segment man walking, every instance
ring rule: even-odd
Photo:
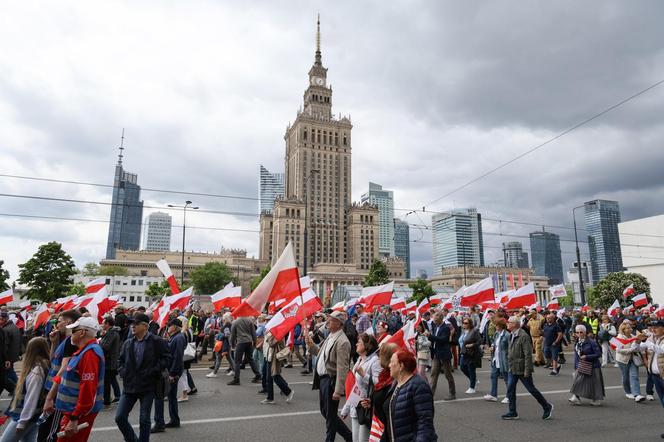
[[[441,368],[448,382],[449,394],[444,400],[452,400],[456,399],[455,384],[451,368],[452,354],[450,346],[450,339],[451,333],[450,326],[444,323],[443,313],[438,312],[434,314],[433,321],[430,332],[425,332],[432,344],[432,353],[431,386],[432,394],[435,395],[438,378]]]
[[[8,379],[12,384],[16,384],[18,381],[18,377],[14,369],[14,365],[21,357],[22,337],[21,332],[10,318],[8,313],[3,311],[4,312],[0,312],[0,326],[5,335],[6,340],[7,358],[5,362],[6,372]],[[13,394],[13,390],[8,393]]]
[[[155,403],[155,411],[154,416],[155,424],[151,431],[153,433],[165,432],[165,428],[176,428],[180,427],[180,420],[178,411],[177,392],[177,386],[179,378],[184,373],[184,363],[183,359],[184,351],[187,341],[186,337],[181,333],[182,323],[179,318],[172,318],[167,325],[167,333],[169,337],[168,345],[170,356],[170,360],[168,370],[168,383],[164,388],[164,396],[168,395],[170,421],[165,424],[164,415],[164,398],[156,396]]]
[[[544,319],[538,313],[536,309],[532,309],[529,319],[527,321],[527,325],[532,341],[532,346],[535,352],[535,357],[534,366],[540,366],[544,365],[543,346],[542,332]]]
[[[118,360],[122,344],[119,333],[120,329],[114,325],[114,319],[110,317],[105,318],[102,324],[102,336],[100,341],[100,345],[104,351],[105,363],[104,388],[104,404],[107,408],[113,403],[118,402],[121,395],[121,391],[117,380],[118,366]],[[115,396],[112,402],[111,400],[111,388]]]
[[[551,418],[553,409],[553,405],[547,402],[543,396],[534,385],[532,377],[533,372],[532,349],[531,338],[520,328],[520,318],[516,316],[511,316],[508,321],[508,329],[510,333],[510,340],[508,352],[508,363],[509,367],[507,391],[507,395],[509,402],[509,413],[502,415],[502,419],[507,420],[515,420],[519,418],[516,408],[516,389],[517,383],[519,379],[526,389],[538,402],[542,407],[544,412],[542,417],[545,421]]]
[[[340,398],[344,393],[346,377],[350,364],[351,345],[343,330],[346,315],[342,312],[335,311],[328,316],[327,326],[329,333],[327,337],[319,346],[314,343],[310,335],[306,333],[306,341],[311,353],[317,356],[314,378],[314,390],[318,385],[320,410],[326,421],[326,442],[333,442],[337,433],[346,441],[352,441],[352,433],[338,415],[338,410]]]
[[[253,359],[253,349],[256,343],[256,330],[252,319],[248,317],[240,317],[233,321],[231,328],[231,335],[230,339],[231,347],[235,349],[234,356],[234,379],[227,383],[227,385],[240,385],[240,370],[244,360],[248,362],[254,374],[254,377],[251,382],[256,383],[261,382],[261,375]]]

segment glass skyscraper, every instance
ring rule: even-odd
[[[260,164],[259,189],[259,213],[272,213],[274,206],[275,198],[284,196],[284,183],[285,173],[272,173]]]
[[[147,230],[145,236],[145,250],[150,251],[170,251],[172,219],[169,214],[161,212],[152,212],[147,219]]]
[[[619,203],[615,201],[601,200],[595,200],[584,203],[586,225],[591,265],[591,272],[594,285],[609,273],[624,271],[618,229],[618,225],[621,221]]]
[[[379,210],[379,254],[386,256],[395,256],[395,242],[394,219],[394,206],[393,191],[383,190],[382,186],[374,183],[369,182],[369,191],[361,196],[361,204],[367,203],[377,206]]]
[[[409,226],[407,222],[394,218],[394,242],[395,256],[401,258],[405,264],[405,274],[406,278],[410,279],[410,249],[409,230]]]
[[[122,152],[115,168],[114,183],[107,244],[106,259],[115,259],[115,249],[130,250],[139,250],[140,246],[143,207],[143,203],[140,199],[141,188],[137,183],[137,175],[124,171],[122,164]]]
[[[440,275],[443,267],[456,267],[465,265],[474,266],[484,266],[484,259],[481,216],[474,207],[467,209],[458,209],[447,212],[435,214],[432,218],[433,262],[434,275]]]
[[[540,231],[530,233],[530,245],[532,264],[536,275],[549,277],[549,285],[563,284],[563,271],[559,235],[550,232]]]
[[[518,241],[509,242],[503,243],[503,247],[504,263],[505,267],[516,268],[529,268],[528,252],[523,252],[522,243]]]

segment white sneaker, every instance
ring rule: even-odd
[[[619,366],[617,362],[615,363],[614,364],[614,368],[619,368]]]
[[[464,392],[466,393],[464,394],[475,394],[476,392],[476,390],[472,388],[470,388]]]
[[[571,404],[576,405],[580,405],[581,403],[580,399],[575,395],[572,395],[568,400]]]
[[[216,378],[217,376],[218,375],[213,372],[211,372],[206,375],[207,378]]]
[[[601,401],[597,400],[593,400],[595,401],[591,401],[590,404],[593,406],[601,406]]]
[[[292,400],[294,396],[295,391],[291,389],[291,393],[288,396],[286,400],[287,403],[290,403]]]
[[[234,376],[234,371],[230,371],[226,373],[226,376]]]
[[[649,401],[654,401],[654,396],[652,395],[646,395],[646,400]]]
[[[501,402],[503,404],[509,404],[509,400],[506,396]]]
[[[641,402],[645,401],[646,398],[645,397],[641,395],[637,395],[635,398],[636,403],[637,402]]]
[[[275,403],[275,401],[274,400],[262,399],[264,400],[260,401],[260,404],[267,405],[274,405]]]
[[[626,398],[634,400],[635,398],[636,397],[632,394],[626,394]]]
[[[483,395],[483,399],[487,401],[497,402],[497,397],[493,396],[489,394],[488,394],[484,396]]]

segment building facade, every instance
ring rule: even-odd
[[[618,201],[594,200],[584,203],[586,227],[588,234],[588,243],[590,255],[592,280],[595,284],[609,273],[624,271],[618,226],[621,221],[620,209]]]
[[[578,263],[574,262],[572,267],[568,269],[567,274],[567,279],[568,283],[571,287],[574,295],[574,300],[575,304],[582,305],[581,299],[579,274]],[[582,262],[581,272],[581,276],[583,281],[584,286],[584,290],[586,290],[592,286],[592,282],[589,277],[589,262]]]
[[[106,255],[107,260],[115,257],[115,249],[136,250],[140,248],[142,222],[143,218],[143,202],[140,198],[141,189],[137,182],[137,175],[124,171],[122,162],[123,156],[123,145],[121,145],[118,162],[115,168],[114,183],[112,197]]]
[[[364,204],[366,203],[377,207],[379,212],[379,242],[378,240],[379,253],[383,256],[395,256],[394,211],[394,204],[393,191],[384,190],[381,185],[369,182],[369,191],[361,195],[361,203]]]
[[[563,284],[563,273],[561,252],[559,235],[550,232],[540,231],[530,233],[530,245],[532,264],[536,275],[545,276],[549,277],[549,285]]]
[[[394,220],[394,246],[395,250],[394,255],[403,260],[405,268],[405,277],[409,280],[411,275],[410,268],[410,244],[409,227],[408,223],[396,218]]]
[[[433,275],[440,275],[443,268],[462,266],[484,266],[484,257],[481,216],[474,207],[467,209],[456,209],[452,211],[435,214],[432,218],[433,262]]]
[[[284,173],[270,173],[264,166],[260,165],[259,172],[259,213],[271,213],[274,207],[275,200],[284,196]]]
[[[148,251],[169,251],[171,242],[172,218],[170,215],[162,212],[153,212],[148,217],[146,222],[147,226],[145,237],[144,249]]]
[[[502,265],[506,267],[519,268],[530,268],[528,257],[528,253],[523,251],[522,243],[518,241],[513,241],[511,242],[506,242],[502,244],[503,252],[503,260]]]

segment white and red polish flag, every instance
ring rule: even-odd
[[[634,287],[633,284],[631,284],[623,290],[623,297],[626,298],[630,296],[635,293]]]
[[[498,302],[502,305],[506,305],[510,298],[515,292],[515,290],[506,290],[508,291],[499,292],[499,293],[495,295],[497,302]]]
[[[76,305],[76,301],[78,297],[77,295],[70,295],[65,297],[59,298],[54,302],[52,306],[56,313],[60,311],[68,310],[72,308]],[[67,307],[66,309],[63,307]]]
[[[438,294],[430,297],[429,300],[430,304],[433,306],[441,304],[443,300],[443,294]]]
[[[542,309],[539,303],[540,302],[535,302],[535,303],[529,306],[528,309],[528,310],[532,310],[534,309],[538,312],[540,312]]]
[[[302,295],[300,299],[302,303],[302,319],[304,319],[323,309],[323,305],[318,295],[311,289],[307,289]]]
[[[546,308],[550,310],[558,310],[560,306],[557,298],[553,298],[547,303]]]
[[[413,301],[409,303],[403,308],[403,314],[408,314],[416,311],[417,307],[417,302],[415,301]]]
[[[241,287],[235,287],[233,283],[229,282],[225,287],[217,292],[211,296],[211,303],[213,304],[215,311],[218,311],[225,307],[233,309],[239,306],[241,302]]]
[[[417,309],[418,313],[418,315],[422,315],[430,309],[430,303],[428,298],[424,298],[420,303]]]
[[[19,306],[21,310],[28,311],[32,310],[32,306],[30,301],[28,300],[24,301],[22,301],[19,305]]]
[[[621,307],[619,301],[616,299],[612,305],[611,305],[607,311],[607,315],[614,317],[619,315],[621,311]]]
[[[581,311],[586,312],[590,310],[591,309],[589,305],[586,303],[585,305],[581,307]]]
[[[85,292],[86,294],[95,293],[105,287],[105,277],[101,277],[93,280],[85,284]]]
[[[528,307],[532,305],[537,301],[533,283],[530,283],[516,290],[510,297],[508,301],[505,306],[506,309],[516,309],[524,307]]]
[[[654,312],[655,315],[659,318],[660,318],[664,317],[664,304],[662,305],[660,305]]]
[[[552,300],[553,299],[567,296],[567,292],[563,284],[558,284],[560,285],[555,285],[551,287],[548,289],[551,295]]]
[[[394,343],[415,355],[416,353],[416,349],[417,327],[421,321],[420,315],[418,310],[415,310],[416,316],[414,319],[407,321],[405,325],[393,335],[385,340],[390,343]]]
[[[642,293],[632,298],[632,302],[635,307],[639,307],[647,305],[648,303],[647,297],[645,293]]]
[[[393,294],[393,289],[394,283],[393,281],[387,284],[379,286],[367,287],[362,287],[362,294],[358,300],[359,303],[363,304],[365,309],[370,311],[374,309],[375,307],[385,305],[390,305]]]
[[[382,438],[384,432],[385,426],[375,414],[373,414],[371,425],[370,429],[369,442],[380,442]]]
[[[299,271],[296,263],[291,242],[289,242],[274,266],[251,294],[241,302],[241,303],[232,313],[234,317],[249,316],[258,316],[268,302],[272,302],[281,299],[292,299],[299,296],[302,292],[300,285]]]
[[[6,304],[13,301],[13,290],[10,286],[10,288],[0,293],[0,305]]]
[[[406,306],[406,302],[405,298],[397,297],[396,296],[391,299],[390,306],[393,311],[397,311],[405,308]]]
[[[309,276],[308,275],[300,278],[300,283],[301,293],[304,293],[306,290],[311,288],[311,281]]]
[[[471,306],[488,301],[493,302],[494,300],[494,289],[492,277],[488,277],[466,288],[461,297],[460,306]]]
[[[356,407],[362,399],[361,391],[357,385],[355,377],[353,371],[349,370],[346,377],[345,388],[345,393],[346,399],[345,406]]]
[[[49,320],[51,313],[48,308],[47,303],[42,303],[35,312],[33,322],[33,330],[44,324]]]
[[[452,298],[450,298],[443,300],[442,305],[442,307],[443,309],[452,310],[453,306],[453,302]]]
[[[345,309],[345,302],[343,301],[339,301],[339,302],[333,305],[332,308],[333,311],[344,311]]]
[[[610,346],[614,349],[618,349],[635,341],[637,339],[635,338],[628,338],[622,339],[624,338],[612,337],[609,342]]]
[[[169,313],[176,309],[184,309],[191,300],[193,288],[191,287],[181,292],[173,295],[167,296],[163,299],[163,304],[159,310],[159,318],[158,322],[161,327],[165,326],[168,321]]]
[[[304,319],[302,308],[302,298],[296,297],[274,315],[272,319],[266,324],[265,330],[273,335],[276,340],[281,340],[300,322]]]
[[[156,265],[166,279],[170,287],[171,291],[173,295],[179,293],[180,293],[180,289],[167,261],[165,259],[161,259],[155,263]]]

